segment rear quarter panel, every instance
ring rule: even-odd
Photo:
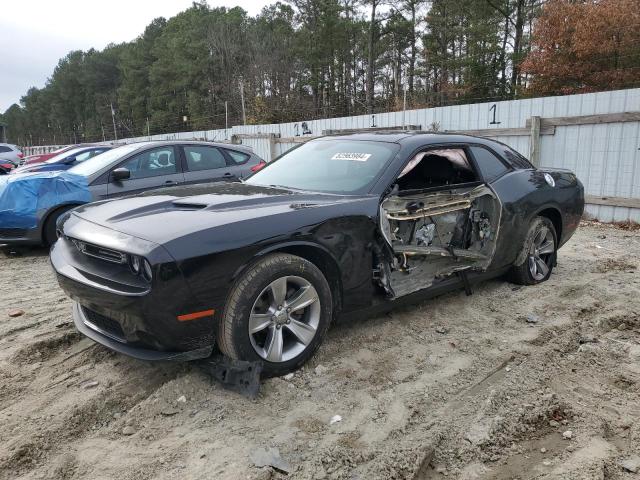
[[[492,268],[499,268],[512,264],[515,260],[522,247],[530,224],[534,217],[544,210],[553,209],[559,213],[562,220],[562,230],[559,240],[560,246],[566,242],[574,232],[578,225],[584,209],[584,198],[582,185],[570,171],[528,169],[530,170],[515,170],[501,177],[491,184],[492,187],[503,203],[503,213],[498,242]],[[549,173],[554,178],[555,186],[549,185],[545,179],[545,173]]]

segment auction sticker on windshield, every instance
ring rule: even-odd
[[[363,162],[368,160],[371,156],[371,154],[365,153],[360,153],[353,152],[349,153],[337,153],[330,159],[335,160],[344,160],[361,161]]]

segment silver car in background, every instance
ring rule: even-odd
[[[0,159],[4,159],[9,160],[16,165],[20,165],[23,161],[24,155],[20,149],[16,145],[4,143],[0,143]]]
[[[0,244],[11,245],[51,245],[56,239],[56,220],[67,211],[85,203],[127,195],[132,195],[164,187],[220,181],[230,181],[243,179],[262,168],[267,163],[245,146],[210,142],[173,140],[175,141],[153,141],[122,145],[85,161],[65,171],[34,172],[9,176],[4,183],[0,180]]]
[[[240,145],[225,144],[199,141],[174,141],[151,141],[124,145],[108,151],[72,168],[68,172],[86,177],[93,199],[99,200],[116,196],[134,194],[155,188],[185,184],[227,180],[239,180],[247,177],[267,163],[252,152],[250,148]]]

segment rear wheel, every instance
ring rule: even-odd
[[[246,271],[231,290],[218,330],[218,344],[221,351],[229,357],[240,360],[263,361],[265,374],[275,376],[285,374],[298,368],[313,355],[323,340],[332,317],[332,297],[330,288],[322,272],[312,263],[303,258],[287,254],[273,254],[261,259]]]
[[[557,247],[557,237],[555,229],[552,222],[545,217],[536,217],[531,224],[523,247],[523,251],[519,258],[524,260],[518,265],[514,265],[511,270],[510,274],[511,280],[515,283],[525,285],[533,285],[547,280],[550,276],[556,261]]]

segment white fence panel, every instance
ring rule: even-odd
[[[175,133],[123,139],[122,143],[151,140],[194,139],[222,142],[228,142],[235,138],[253,149],[256,154],[268,161],[295,146],[297,142],[280,143],[271,141],[266,134],[274,134],[281,139],[319,136],[326,130],[334,130],[399,127],[405,125],[416,125],[425,130],[437,129],[441,131],[482,130],[484,135],[502,141],[528,157],[530,149],[530,137],[522,130],[519,135],[491,135],[489,129],[522,129],[532,116],[548,119],[589,115],[640,112],[640,88],[607,92],[462,105],[347,117],[274,124],[238,126],[227,129]],[[574,171],[584,184],[586,194],[601,197],[640,198],[640,121],[628,121],[617,123],[595,123],[576,125],[557,125],[554,133],[540,136],[540,166],[545,167],[568,168]],[[640,220],[640,209],[599,205],[587,205],[587,213],[603,221]],[[25,154],[42,153],[53,150],[60,146],[25,147]]]

